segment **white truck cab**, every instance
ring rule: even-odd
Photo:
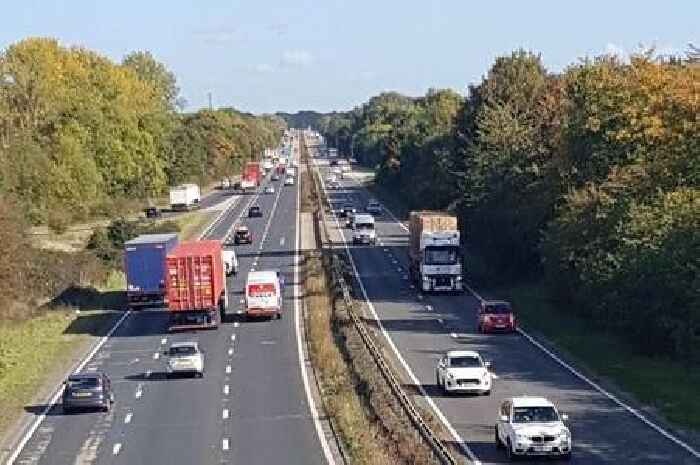
[[[506,449],[506,453],[509,460],[513,460],[521,456],[551,456],[560,457],[566,460],[571,459],[572,447],[572,439],[570,429],[563,423],[569,418],[564,414],[560,415],[553,403],[544,397],[519,396],[510,398],[503,401],[498,413],[499,419],[495,426],[495,439],[497,447]]]
[[[369,214],[354,214],[352,225],[353,231],[352,236],[353,244],[369,244],[373,245],[376,244],[376,239],[375,220],[373,216]]]

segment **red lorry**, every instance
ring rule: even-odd
[[[225,270],[222,253],[222,243],[217,240],[206,240],[181,243],[168,253],[166,260],[166,290],[168,298],[168,306],[171,316],[170,331],[195,329],[216,328],[225,312],[227,301]]]
[[[245,166],[243,172],[241,183],[241,188],[244,190],[254,189],[258,187],[260,183],[261,177],[261,168],[259,162],[248,162]]]

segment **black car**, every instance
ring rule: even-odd
[[[355,206],[352,204],[345,204],[340,211],[340,216],[346,218],[357,212]]]
[[[92,372],[70,375],[64,383],[64,389],[62,397],[62,405],[64,413],[69,413],[78,409],[99,409],[108,412],[114,401],[114,396],[111,387],[111,382],[107,375],[101,372]]]
[[[261,208],[258,206],[251,206],[249,209],[248,213],[248,217],[261,217],[263,216]]]
[[[144,209],[144,211],[146,218],[157,218],[161,216],[161,214],[160,210],[156,207],[151,206]]]

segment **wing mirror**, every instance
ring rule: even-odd
[[[501,415],[500,417],[500,421],[504,422],[508,422],[508,416],[505,415]]]
[[[567,421],[569,418],[568,414],[564,414],[566,413],[562,414],[561,413],[561,417],[562,421]]]

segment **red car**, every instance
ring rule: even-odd
[[[477,322],[477,330],[482,333],[493,332],[515,332],[517,327],[516,317],[510,303],[505,301],[482,301],[478,309]]]

